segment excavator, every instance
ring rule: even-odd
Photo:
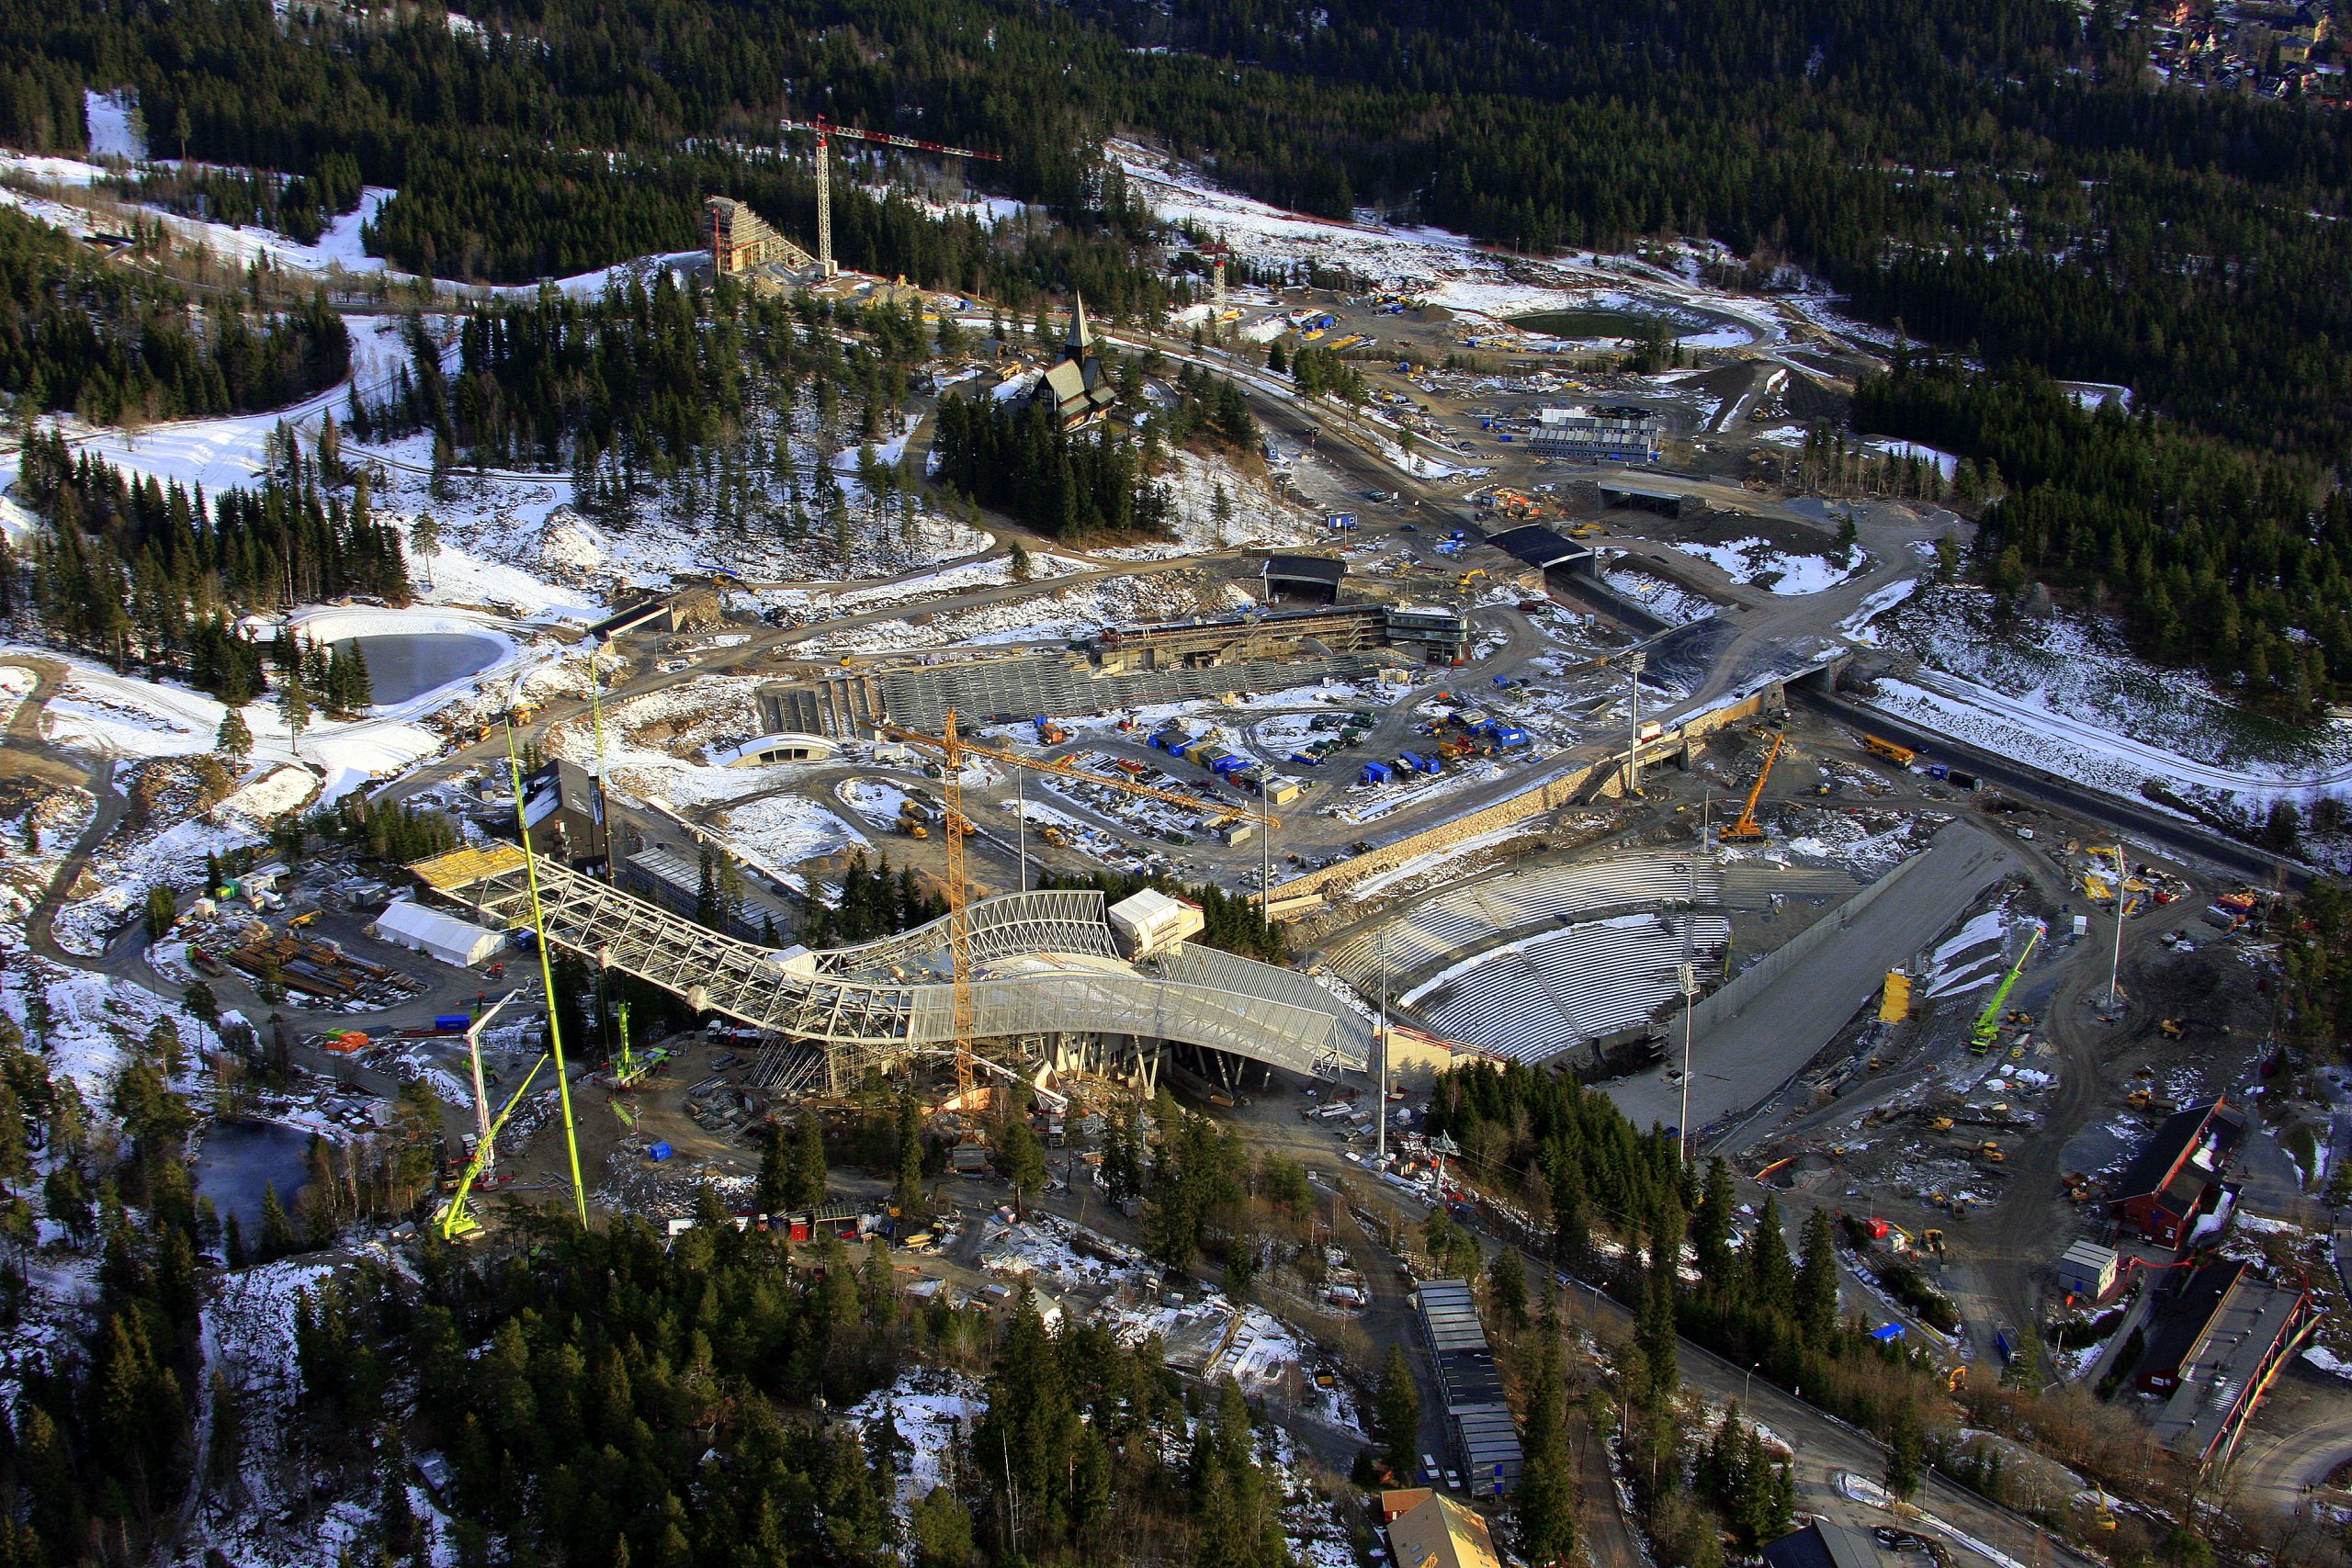
[[[2019,976],[2038,942],[2046,933],[2046,925],[2038,921],[2025,946],[1995,991],[1972,1030],[1970,1050],[1976,1055],[1985,1055],[1995,1043],[2003,1018],[2003,1010]]]
[[[1755,810],[1784,742],[1784,734],[1776,730],[1771,736],[1762,764],[1736,821],[1718,833],[1719,841],[1728,843],[1756,842],[1764,840],[1767,836],[1756,820]]]

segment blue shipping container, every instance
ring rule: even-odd
[[[1384,784],[1392,780],[1392,771],[1387,765],[1377,762],[1365,762],[1362,768],[1361,782],[1366,784]]]
[[[463,1032],[470,1027],[471,1021],[469,1015],[463,1014],[437,1015],[434,1023],[436,1031]]]
[[[1219,776],[1228,775],[1241,771],[1250,765],[1245,758],[1228,755],[1218,759],[1213,764],[1213,772]]]
[[[1902,1339],[1905,1336],[1905,1325],[1899,1323],[1891,1323],[1872,1331],[1869,1337],[1873,1340],[1883,1343],[1892,1343]]]
[[[653,1144],[648,1150],[648,1157],[656,1162],[665,1161],[673,1156],[674,1152],[672,1145],[665,1141]]]

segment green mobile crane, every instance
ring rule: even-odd
[[[474,1235],[481,1226],[467,1210],[467,1201],[472,1186],[494,1157],[494,1139],[529,1090],[539,1070],[552,1058],[544,1053],[534,1064],[521,1084],[490,1125],[487,1134],[480,1138],[448,1203],[435,1220],[444,1241],[452,1241]]]
[[[2035,947],[2046,932],[2046,924],[2038,921],[2024,948],[1996,987],[1991,998],[1979,1016],[1972,1032],[1970,1049],[1975,1054],[1984,1055],[1991,1049],[1998,1033],[2004,1010],[2018,979]]]

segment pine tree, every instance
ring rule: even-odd
[[[253,737],[240,709],[235,706],[226,707],[216,735],[216,750],[241,765],[253,750]]]
[[[311,714],[311,694],[299,663],[282,673],[278,696],[279,714],[288,729],[291,743],[298,756],[300,738],[309,726]]]
[[[424,562],[426,572],[428,592],[434,588],[433,562],[441,550],[441,528],[437,521],[429,511],[419,514],[411,525],[409,535],[409,551]]]
[[[1000,1139],[997,1161],[1000,1170],[1014,1189],[1016,1212],[1024,1212],[1025,1198],[1042,1189],[1046,1177],[1045,1149],[1025,1118],[1016,1114],[1005,1118]]]

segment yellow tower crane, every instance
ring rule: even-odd
[[[1282,824],[1277,817],[1243,805],[1148,785],[1119,774],[1083,768],[1064,760],[1030,757],[1002,748],[970,742],[960,738],[954,708],[947,711],[940,737],[887,723],[879,728],[888,738],[938,751],[943,757],[942,790],[946,819],[947,882],[953,1029],[957,1077],[957,1104],[967,1104],[974,1083],[972,1040],[974,1009],[967,905],[969,900],[964,839],[956,825],[970,821],[964,809],[960,772],[966,756],[983,757],[1009,767],[1101,785],[1125,794],[1175,805],[1207,815],[1248,821],[1269,832]],[[1261,886],[1260,897],[1262,910],[1271,888]]]
[[[1763,840],[1767,836],[1756,820],[1755,811],[1783,743],[1784,735],[1777,730],[1772,735],[1762,764],[1736,822],[1719,832],[1719,840],[1724,842],[1752,842]]]

